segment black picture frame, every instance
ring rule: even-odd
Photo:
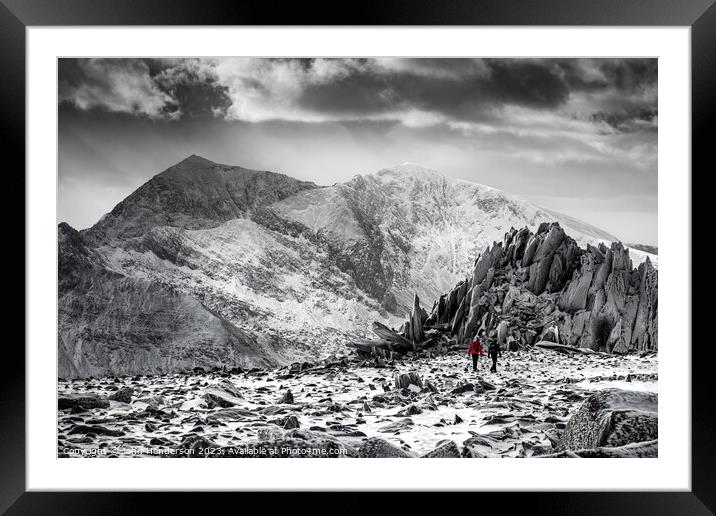
[[[242,1],[152,0],[0,0],[0,124],[4,156],[15,166],[4,170],[21,178],[25,165],[25,29],[30,26],[145,25],[414,25],[691,26],[692,114],[692,240],[712,238],[709,228],[716,219],[711,208],[697,201],[698,195],[709,195],[704,182],[713,168],[709,129],[715,127],[716,81],[716,7],[713,0],[445,0],[440,3],[433,0],[364,0],[357,3],[324,5],[293,2]],[[686,328],[682,345],[699,344],[692,347],[692,492],[483,493],[478,496],[480,507],[491,501],[534,514],[712,514],[716,507],[713,406],[710,394],[711,342],[698,340],[695,326],[690,333]],[[5,345],[6,366],[0,376],[0,510],[12,514],[93,514],[142,512],[158,496],[164,513],[176,508],[191,509],[192,503],[185,494],[25,492],[25,352],[15,341]],[[710,320],[708,303],[697,303],[698,287],[691,300],[693,322]],[[363,511],[370,510],[362,496],[345,494],[341,506]],[[224,504],[231,495],[213,493],[211,502]],[[244,492],[240,506],[248,508],[253,502]],[[291,504],[302,505],[303,495],[293,494]],[[205,506],[207,498],[205,493],[198,506]],[[7,220],[17,224],[17,215]],[[18,187],[24,192],[24,181]]]

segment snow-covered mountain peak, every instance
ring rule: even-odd
[[[325,188],[276,173],[224,165],[193,155],[147,181],[90,229],[77,232],[63,225],[59,226],[61,290],[60,351],[70,366],[62,374],[77,375],[124,372],[125,350],[143,349],[136,370],[175,371],[197,356],[210,365],[229,363],[245,366],[299,359],[291,345],[307,350],[337,349],[344,340],[366,337],[374,320],[391,325],[412,308],[416,292],[427,308],[472,270],[476,258],[495,241],[502,241],[510,227],[537,229],[543,223],[559,222],[567,234],[583,247],[616,237],[566,215],[546,210],[507,192],[441,174],[413,163],[405,163]],[[635,265],[647,256],[632,256]],[[91,361],[81,361],[79,348]],[[123,324],[109,324],[120,316]],[[159,328],[143,326],[147,320]]]
[[[410,176],[421,179],[442,178],[446,177],[438,171],[424,167],[416,163],[410,162],[404,162],[400,164],[380,170],[375,174],[378,176]]]
[[[379,171],[364,177],[389,186],[415,184],[428,188],[432,185],[451,186],[460,182],[460,180],[447,176],[436,170],[425,167],[416,163],[408,162],[404,162],[400,164],[379,170]]]

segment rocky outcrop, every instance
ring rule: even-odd
[[[552,295],[571,279],[574,242],[558,227],[542,224],[534,235],[528,228],[510,232],[498,246],[489,246],[472,264],[476,252],[499,235],[506,220],[533,228],[551,214],[498,190],[446,177],[413,165],[399,166],[329,187],[320,187],[279,174],[226,166],[193,155],[149,180],[88,230],[77,232],[65,223],[58,226],[59,360],[61,377],[179,371],[184,368],[257,367],[335,353],[345,341],[360,339],[361,350],[382,353],[387,360],[441,339],[434,328],[447,325],[457,341],[470,337],[480,328],[493,331],[503,318],[494,309],[503,303],[501,291],[507,283],[519,290],[510,307],[519,317],[542,309],[544,295]],[[656,340],[656,299],[645,286],[646,294],[615,304],[608,302],[620,293],[618,282],[593,295],[602,311],[578,313],[582,300],[576,293],[559,323],[568,324],[573,344],[609,348],[619,353],[633,348],[652,349]],[[502,343],[512,348],[539,337],[542,327],[518,328],[501,325]],[[521,306],[522,292],[533,292],[541,298],[535,310]],[[377,345],[367,337],[374,319],[385,325]],[[468,266],[473,270],[449,296],[441,297]],[[397,333],[386,327],[409,312],[408,320]],[[430,314],[420,304],[420,300],[438,300]],[[587,234],[573,224],[570,234],[580,240]],[[647,269],[643,284],[656,284]]]
[[[555,350],[561,346],[613,353],[656,350],[658,346],[658,275],[649,258],[634,269],[627,249],[618,241],[609,247],[602,244],[581,249],[572,238],[566,235],[558,223],[545,224],[534,234],[527,228],[506,232],[503,242],[495,242],[476,258],[471,275],[437,300],[420,327],[425,336],[422,341],[416,339],[411,326],[419,310],[415,305],[410,320],[395,332],[394,342],[401,337],[410,338],[415,350],[434,346],[442,341],[460,344],[484,331],[490,339],[511,350],[541,342],[553,342]],[[371,351],[370,346],[353,346],[361,352]],[[373,351],[384,343],[372,341]],[[409,351],[407,345],[397,348],[404,353]],[[388,335],[389,329],[383,328],[381,333]]]
[[[658,440],[658,399],[656,394],[636,391],[627,391],[619,389],[607,389],[590,395],[569,420],[561,437],[563,445],[568,449],[575,450],[605,447],[619,447],[640,442]]]

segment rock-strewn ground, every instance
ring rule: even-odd
[[[87,379],[59,382],[58,456],[261,456],[275,449],[275,456],[348,456],[525,457],[563,453],[559,438],[567,422],[591,392],[610,387],[640,391],[657,392],[657,359],[654,353],[617,356],[602,354],[565,354],[536,348],[504,354],[494,375],[483,357],[478,373],[468,370],[468,356],[455,352],[431,358],[419,358],[378,368],[347,361],[250,372]],[[402,388],[396,390],[394,374],[417,372],[422,388],[403,377]]]

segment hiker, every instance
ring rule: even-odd
[[[496,373],[497,371],[497,357],[501,356],[501,352],[499,344],[496,340],[490,344],[488,352],[488,357],[492,358],[492,366],[490,370],[491,372]]]
[[[468,350],[468,354],[471,355],[472,359],[473,368],[473,372],[477,371],[477,366],[478,360],[480,355],[484,354],[483,352],[483,348],[478,339],[476,335],[470,346]]]

